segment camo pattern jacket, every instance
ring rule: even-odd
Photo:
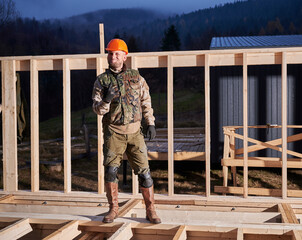
[[[144,79],[137,70],[127,69],[124,68],[123,71],[117,74],[108,69],[103,73],[98,76],[94,84],[92,97],[93,103],[93,109],[96,114],[103,115],[103,122],[107,124],[124,125],[142,120],[142,115],[148,125],[155,125],[155,119],[153,115],[153,110],[151,104],[151,99],[149,91],[149,87]],[[119,96],[115,98],[109,104],[102,100],[110,84],[119,91]]]

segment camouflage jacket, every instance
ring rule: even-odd
[[[104,116],[103,121],[106,124],[123,125],[136,122],[141,120],[143,115],[148,126],[149,125],[155,125],[154,121],[153,110],[151,106],[151,98],[149,92],[149,87],[143,77],[142,78],[137,70],[125,69],[117,75],[110,70],[108,68],[104,73],[100,74],[94,84],[92,97],[93,101],[93,109],[95,113]],[[119,91],[119,96],[113,99],[111,103],[107,103],[102,100],[106,91],[109,86],[111,82],[113,87],[117,87]]]

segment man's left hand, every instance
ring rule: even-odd
[[[149,141],[154,139],[156,135],[156,133],[155,126],[153,125],[148,125],[146,136],[148,139],[149,137]]]

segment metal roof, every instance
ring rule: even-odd
[[[213,37],[211,42],[210,49],[222,49],[247,48],[251,48],[274,47],[293,47],[302,46],[302,35],[277,35],[275,36],[249,36],[227,37]]]

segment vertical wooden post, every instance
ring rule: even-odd
[[[283,52],[282,55],[282,80],[281,78],[282,84],[282,125],[281,129],[282,133],[282,197],[283,199],[287,198],[287,65],[286,52]]]
[[[71,103],[70,82],[70,72],[69,59],[63,59],[63,107],[64,117],[63,121],[64,131],[64,192],[66,193],[71,192]]]
[[[248,140],[247,142],[248,136],[248,80],[247,59],[247,53],[243,53],[243,137],[244,135],[243,144],[244,153],[243,182],[243,194],[246,199],[248,196],[248,148]]]
[[[16,64],[15,60],[6,60],[1,62],[2,72],[2,103],[3,125],[3,187],[4,191],[18,191],[18,183],[17,144],[17,125],[16,92]]]
[[[105,185],[104,177],[105,173],[103,164],[104,160],[103,153],[103,142],[104,144],[103,137],[103,129],[102,122],[103,116],[97,115],[97,119],[98,139],[98,193],[100,194],[104,193],[105,189],[104,185]],[[97,58],[97,75],[99,75],[104,72],[103,64],[102,63],[102,58]]]
[[[31,118],[31,191],[34,192],[39,191],[39,82],[37,66],[37,60],[32,59],[30,62],[30,90]]]
[[[104,27],[103,23],[100,23],[99,26],[99,31],[100,47],[100,53],[103,54],[105,53],[105,49],[104,36]]]
[[[103,163],[104,162],[103,151],[103,142],[104,144],[103,135],[103,129],[102,122],[103,116],[97,115],[97,119],[98,139],[98,193],[102,195],[105,191],[105,182],[104,178],[105,174]],[[100,52],[101,54],[105,54],[104,33],[104,26],[103,24],[99,24],[99,32],[100,48]],[[100,57],[96,59],[97,76],[104,72],[105,71],[101,57]]]
[[[139,190],[138,177],[138,176],[134,174],[134,172],[132,169],[132,193],[133,195],[137,195],[139,193],[138,188]],[[132,55],[131,60],[131,67],[132,69],[136,69],[137,71],[136,62],[135,56],[134,58]]]
[[[205,54],[204,81],[205,81],[204,85],[205,87],[204,92],[205,90],[205,147],[206,167],[206,197],[210,197],[211,191],[211,167],[210,169],[211,163],[210,153],[211,147],[210,126],[210,72],[209,57],[211,57],[207,54]]]
[[[167,99],[168,107],[167,105],[168,121],[168,194],[169,196],[174,195],[174,138],[173,140],[174,136],[173,129],[174,131],[173,112],[173,57],[170,55],[168,55],[167,62],[167,90],[168,94]]]

